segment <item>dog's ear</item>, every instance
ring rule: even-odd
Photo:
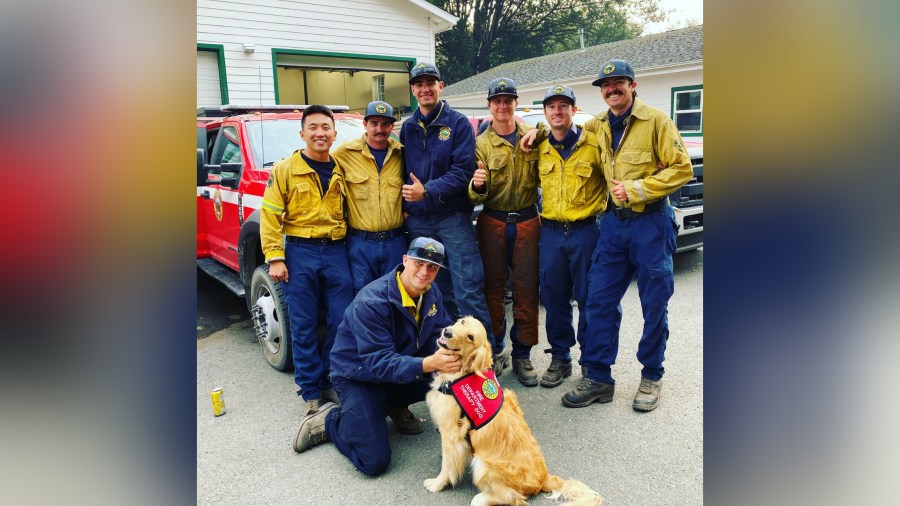
[[[490,345],[486,342],[484,346],[479,346],[472,355],[472,371],[476,373],[480,377],[484,378],[482,371],[489,369],[492,365],[492,355]]]

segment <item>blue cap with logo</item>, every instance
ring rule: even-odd
[[[423,61],[414,66],[410,72],[409,84],[412,84],[417,78],[425,76],[433,76],[439,81],[441,81],[441,77],[439,72],[437,66],[432,63]]]
[[[397,120],[393,115],[393,109],[391,105],[382,101],[373,101],[368,104],[364,118],[367,122],[372,117],[382,117],[392,121],[392,122]]]
[[[598,79],[592,82],[592,86],[601,86],[601,81],[607,78],[616,77],[626,77],[633,81],[635,80],[633,68],[631,66],[627,61],[619,59],[611,59],[604,64],[601,68]]]
[[[446,269],[448,268],[446,260],[445,249],[442,243],[429,237],[419,237],[411,242],[407,253],[407,257],[432,263],[440,266]]]
[[[501,77],[492,81],[489,85],[488,90],[488,95],[487,99],[490,100],[496,96],[505,95],[509,95],[513,97],[518,98],[515,80]]]
[[[572,105],[575,105],[576,101],[573,89],[567,86],[560,85],[556,85],[549,88],[545,94],[542,104],[546,105],[547,101],[552,98],[557,97],[563,97],[567,98],[571,101]]]

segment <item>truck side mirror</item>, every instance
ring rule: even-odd
[[[205,169],[206,161],[206,154],[204,149],[198,147],[197,152],[197,186],[204,186],[208,185],[206,167]]]
[[[220,167],[221,178],[219,184],[233,189],[237,189],[243,165],[242,163],[223,163]]]

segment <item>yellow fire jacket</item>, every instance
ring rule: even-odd
[[[694,176],[691,161],[680,134],[673,121],[662,111],[647,105],[640,98],[635,98],[630,118],[616,152],[611,149],[612,138],[607,111],[603,112],[585,124],[585,130],[593,133],[602,147],[602,163],[606,180],[612,178],[624,183],[629,201],[624,203],[614,199],[616,206],[630,208],[641,213],[646,205],[661,199],[686,183]]]
[[[590,135],[583,129],[567,161],[563,160],[550,141],[552,137],[544,139],[534,152],[539,152],[538,169],[542,194],[542,217],[553,220],[570,222],[587,218],[605,210],[608,196],[608,188],[602,172],[600,148],[595,135]]]
[[[322,238],[341,239],[345,237],[347,228],[344,216],[345,184],[341,166],[337,162],[329,186],[323,197],[323,193],[318,175],[302,158],[301,151],[297,149],[290,157],[276,163],[271,171],[263,198],[260,215],[260,231],[262,247],[267,261],[285,258],[282,234],[307,238]]]
[[[495,132],[492,126],[476,138],[476,159],[482,162],[486,170],[485,193],[476,193],[471,180],[468,189],[469,200],[475,204],[483,203],[488,208],[500,211],[511,212],[532,206],[537,202],[538,194],[537,162],[539,154],[536,149],[527,154],[518,148],[518,142],[524,134],[533,127],[517,122],[517,139],[516,146],[512,146]]]
[[[363,231],[378,232],[391,230],[402,226],[403,220],[401,209],[401,188],[403,184],[403,159],[400,142],[392,138],[388,139],[388,149],[381,172],[377,170],[376,162],[367,144],[365,134],[361,138],[345,142],[331,154],[342,168],[346,185],[349,226]]]

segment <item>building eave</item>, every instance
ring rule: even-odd
[[[451,29],[456,25],[460,18],[456,17],[445,11],[424,0],[407,0],[412,4],[426,11],[430,14],[429,18],[434,27],[434,33],[436,34]]]

